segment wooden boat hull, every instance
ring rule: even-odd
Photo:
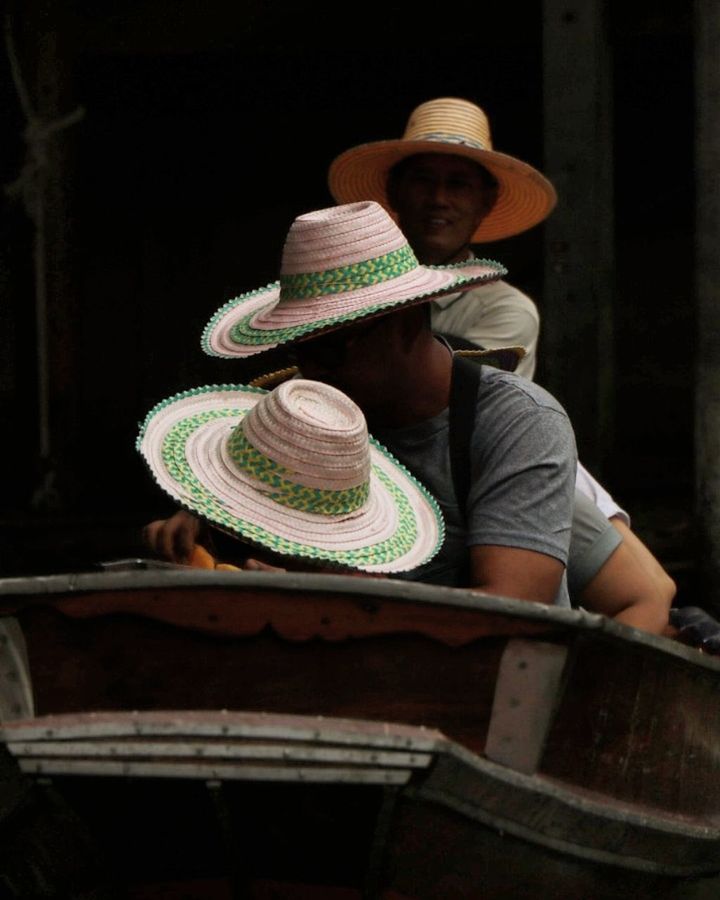
[[[178,809],[192,810],[192,823],[211,815],[204,833],[236,821],[226,836],[236,853],[215,854],[210,881],[237,897],[281,886],[288,898],[303,890],[392,897],[720,897],[719,741],[715,710],[720,682],[720,664],[687,647],[641,634],[596,616],[449,589],[351,577],[150,570],[0,581],[0,605],[10,637],[0,642],[0,662],[15,669],[14,689],[2,693],[3,738],[24,783],[51,778],[53,789],[73,811],[79,805],[104,858],[112,858],[117,839],[107,821],[112,795],[131,786],[137,797],[132,816],[151,808],[178,823]],[[259,825],[240,877],[227,865],[248,839],[249,821]],[[224,815],[206,799],[211,783],[233,798]],[[333,809],[319,819],[333,824],[323,836],[314,831],[312,809]],[[146,883],[173,880],[168,862]],[[263,743],[269,723],[278,730],[272,752]],[[305,849],[283,863],[279,846]],[[25,648],[10,636],[14,621],[23,632]],[[159,784],[165,784],[163,801],[151,799]],[[280,823],[292,822],[279,844]],[[139,852],[125,847],[126,860]]]

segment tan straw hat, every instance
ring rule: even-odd
[[[208,386],[180,393],[158,404],[146,415],[136,445],[161,488],[186,509],[247,542],[297,559],[380,573],[410,571],[433,557],[443,544],[444,524],[438,505],[422,485],[377,442],[368,436],[364,415],[354,402],[334,387],[304,379],[290,379],[271,392],[243,385]]]
[[[328,179],[330,192],[339,204],[372,199],[389,209],[386,189],[389,172],[399,161],[414,155],[432,153],[462,156],[480,164],[494,176],[498,183],[498,195],[494,206],[478,227],[472,238],[473,242],[493,241],[520,233],[544,220],[556,205],[557,197],[553,185],[539,172],[527,163],[508,155],[493,150],[488,119],[481,107],[464,99],[446,97],[427,101],[411,112],[403,138],[362,144],[343,152],[330,165]]]
[[[419,264],[405,237],[389,214],[376,202],[362,202],[332,207],[299,216],[291,225],[283,249],[280,280],[260,289],[238,296],[219,309],[204,329],[201,341],[204,351],[210,355],[229,358],[249,356],[356,321],[499,279],[508,272],[501,264],[490,260],[472,259],[450,266],[423,266]]]

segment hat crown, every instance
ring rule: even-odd
[[[329,385],[303,379],[291,379],[263,397],[245,416],[230,440],[240,438],[271,463],[284,480],[304,487],[326,491],[347,491],[367,484],[370,473],[370,457],[366,422],[361,410],[350,398]],[[256,474],[247,470],[247,454],[241,463],[247,474]]]
[[[296,218],[289,230],[283,250],[280,280],[280,302],[293,301],[350,291],[388,281],[411,272],[418,267],[418,262],[404,235],[389,214],[375,201],[363,201],[316,211]]]
[[[202,344],[207,353],[220,356],[247,356],[288,341],[302,339],[310,334],[369,316],[424,302],[465,287],[496,280],[507,273],[503,266],[490,260],[471,260],[447,266],[421,266],[406,238],[389,213],[375,200],[362,200],[308,213],[297,217],[291,225],[283,247],[280,277],[277,282],[229,301],[212,318],[203,331]]]
[[[434,141],[460,144],[483,150],[492,150],[492,145],[489,122],[485,112],[478,106],[468,101],[457,98],[437,98],[421,104],[411,113],[402,140],[415,141]]]
[[[376,201],[362,201],[328,208],[308,213],[297,217],[289,229],[282,252],[281,276],[328,270],[360,263],[379,257],[408,246],[407,240],[390,215]]]

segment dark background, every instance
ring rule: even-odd
[[[46,63],[52,36],[63,115],[81,104],[86,115],[62,134],[62,260],[49,273],[51,369],[51,456],[39,458],[32,224],[18,196],[4,198],[0,218],[0,413],[5,424],[0,460],[5,474],[0,539],[0,574],[53,570],[130,552],[140,524],[172,508],[155,490],[133,446],[138,424],[154,403],[177,390],[213,382],[241,382],[272,366],[273,357],[242,363],[209,359],[198,349],[201,329],[209,317],[228,298],[277,278],[284,235],[295,215],[332,204],[324,177],[334,155],[359,142],[400,136],[412,107],[435,96],[454,95],[478,102],[489,114],[495,147],[543,168],[542,2],[473,5],[453,2],[429,20],[411,5],[368,3],[356,8],[246,3],[232,10],[210,2],[30,2],[7,7],[29,91],[41,105],[37,74]],[[597,474],[633,515],[634,525],[681,581],[692,575],[693,446],[692,442],[693,278],[693,48],[690,4],[669,2],[607,3],[604,33],[612,51],[616,294],[614,305],[615,428],[605,471]],[[543,305],[543,226],[512,239],[482,246],[481,253],[505,262],[514,283]],[[6,185],[16,179],[25,160],[24,119],[6,58],[0,64],[0,176]],[[544,357],[541,336],[539,382],[553,362]]]

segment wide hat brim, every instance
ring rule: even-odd
[[[473,243],[494,241],[518,234],[540,223],[551,213],[557,202],[557,194],[551,182],[532,166],[512,156],[493,150],[487,150],[448,141],[399,139],[366,143],[353,147],[337,156],[330,165],[328,176],[329,190],[337,203],[346,203],[368,200],[376,201],[394,215],[387,196],[387,183],[390,170],[403,159],[420,154],[439,154],[460,156],[478,163],[491,172],[498,182],[498,195],[494,206],[475,231],[471,239]]]
[[[357,321],[408,306],[430,301],[438,297],[497,280],[507,274],[506,268],[493,260],[474,259],[449,266],[417,266],[405,274],[384,283],[370,285],[347,292],[305,299],[301,302],[281,302],[281,281],[241,295],[227,302],[214,314],[203,330],[200,346],[209,355],[224,358],[247,357]]]
[[[444,522],[435,498],[381,445],[370,437],[370,493],[361,509],[350,514],[326,516],[284,506],[273,500],[268,487],[234,465],[227,446],[228,437],[243,418],[268,392],[244,385],[211,385],[180,393],[156,405],[148,414],[140,429],[137,446],[158,485],[185,509],[217,527],[253,545],[282,555],[334,567],[380,573],[393,573],[413,569],[434,557],[444,540]]]
[[[472,350],[472,349],[454,350],[452,355],[461,357],[477,363],[487,365],[508,372],[515,372],[520,362],[527,354],[526,348],[521,345],[511,345],[497,348]]]

